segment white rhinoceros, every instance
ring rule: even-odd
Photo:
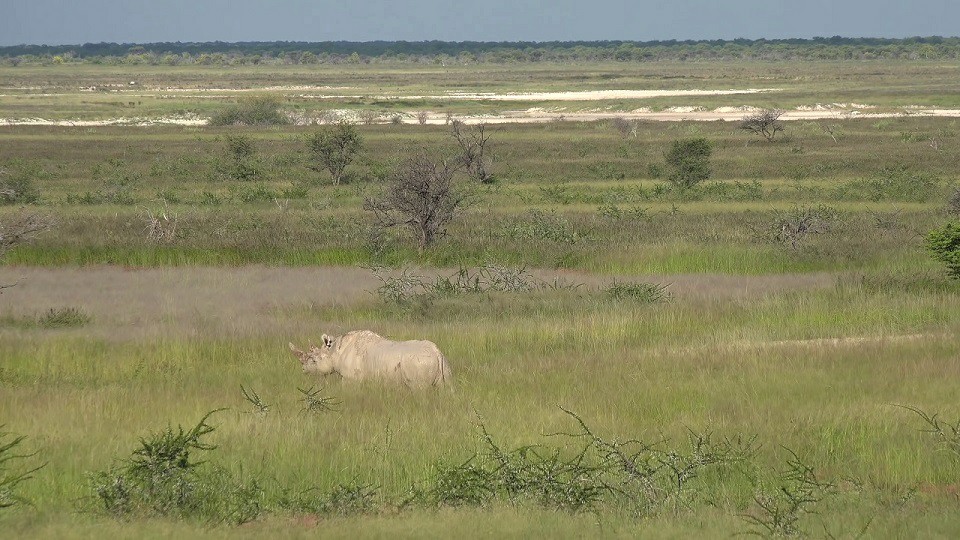
[[[451,383],[452,373],[446,359],[434,343],[424,340],[404,341],[400,342],[389,340],[371,331],[362,330],[350,332],[338,337],[323,335],[321,347],[312,346],[306,353],[290,343],[290,350],[299,358],[304,373],[316,373],[324,376],[336,372],[346,379],[362,380],[374,378],[396,381],[410,387],[441,386]]]

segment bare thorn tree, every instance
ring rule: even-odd
[[[464,197],[455,190],[454,182],[456,174],[464,166],[459,162],[435,161],[422,152],[404,164],[392,178],[384,194],[378,198],[367,198],[364,203],[364,209],[373,213],[376,227],[382,229],[399,226],[408,228],[417,239],[419,253],[446,234],[446,228],[464,204]]]
[[[779,120],[785,111],[778,109],[771,109],[758,112],[744,117],[739,125],[739,129],[751,132],[762,136],[768,141],[772,141],[778,132],[784,131],[784,124]]]
[[[419,125],[426,125],[427,121],[428,121],[429,113],[426,111],[419,111],[416,115],[417,121]]]
[[[825,133],[830,136],[834,143],[838,143],[838,136],[840,133],[840,124],[819,124],[820,129]]]
[[[487,169],[486,158],[485,154],[490,135],[485,132],[486,128],[485,124],[479,124],[474,130],[469,130],[462,121],[454,120],[452,124],[451,132],[460,147],[463,166],[469,175],[482,183],[493,183],[493,176]]]
[[[4,258],[9,251],[20,245],[30,242],[38,235],[52,227],[52,220],[48,217],[37,214],[25,214],[27,215],[12,216],[0,222],[0,261]],[[0,291],[15,286],[15,284],[0,284]]]

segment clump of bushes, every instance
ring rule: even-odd
[[[284,125],[289,123],[289,119],[280,112],[280,102],[273,96],[254,96],[240,100],[236,103],[229,105],[218,111],[210,118],[209,124],[215,126],[253,126]]]

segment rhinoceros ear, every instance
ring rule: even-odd
[[[305,361],[306,353],[300,350],[292,343],[288,343],[288,345],[293,354],[299,358],[302,364]]]

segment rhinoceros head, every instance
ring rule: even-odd
[[[305,352],[299,349],[291,343],[288,344],[292,352],[300,361],[304,373],[314,373],[322,375],[327,375],[335,371],[332,360],[333,339],[325,334],[322,336],[323,342],[322,347],[310,346],[309,351]]]

